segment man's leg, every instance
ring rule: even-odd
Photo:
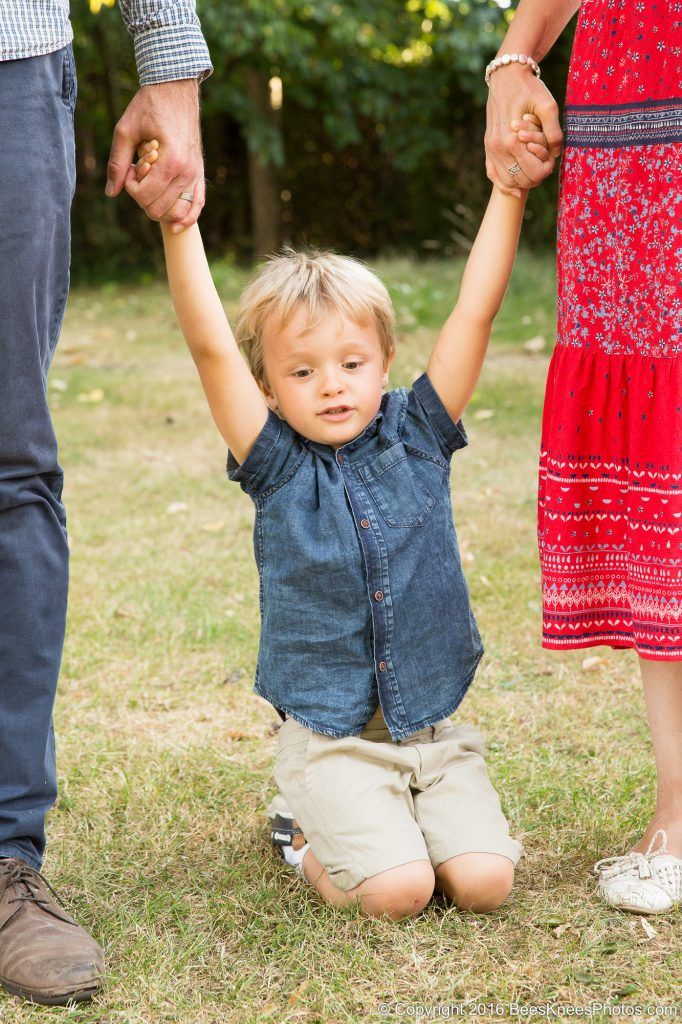
[[[57,796],[52,713],[63,642],[67,599],[68,557],[65,514],[61,501],[62,476],[46,396],[46,377],[59,334],[68,291],[70,246],[70,207],[75,184],[74,136],[75,74],[71,47],[45,56],[0,63],[0,193],[3,198],[3,218],[0,227],[0,859],[0,946],[0,982],[14,992],[53,1003],[94,991],[101,968],[101,953],[92,939],[55,905],[31,868],[40,868],[45,845],[44,817]]]

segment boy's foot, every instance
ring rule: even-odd
[[[38,872],[18,858],[0,858],[0,984],[11,993],[40,1004],[59,1005],[91,998],[101,985],[104,971],[103,951],[90,935],[72,919],[57,902],[49,884]]]
[[[288,811],[274,814],[271,818],[271,842],[282,858],[296,873],[300,877],[305,877],[303,873],[303,860],[309,848],[303,832]]]
[[[642,914],[665,913],[682,900],[682,859],[667,853],[667,836],[664,830],[660,829],[655,832],[645,853],[633,851],[624,856],[601,859],[595,866],[594,871],[598,878],[600,894],[605,901],[615,908]],[[661,844],[657,847],[658,837]]]

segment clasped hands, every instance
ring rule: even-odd
[[[522,118],[511,123],[511,127],[518,135],[519,141],[526,145],[527,150],[544,164],[548,163],[551,159],[548,141],[542,129],[540,118],[536,114],[525,113]],[[161,148],[157,139],[150,139],[140,144],[137,150],[138,162],[130,166],[125,179],[125,187],[127,192],[136,199],[141,185],[161,155]],[[187,204],[192,204],[197,197],[187,193],[181,193],[166,215],[161,220],[178,222],[187,211]],[[183,230],[177,222],[170,231]]]

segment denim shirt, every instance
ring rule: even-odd
[[[272,412],[242,465],[228,453],[228,473],[255,502],[254,548],[260,579],[261,636],[254,690],[275,707],[314,731],[334,737],[357,735],[380,704],[393,740],[399,740],[450,715],[463,700],[483,652],[461,566],[452,513],[450,490],[450,460],[454,451],[468,443],[463,427],[454,423],[425,373],[409,389],[399,388],[384,394],[378,413],[358,437],[338,448],[307,440]]]

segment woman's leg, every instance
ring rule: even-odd
[[[653,816],[642,838],[634,849],[644,853],[656,829],[664,829],[668,837],[668,852],[682,858],[682,662],[662,662],[639,658],[648,720],[652,736],[658,780],[657,798]]]

